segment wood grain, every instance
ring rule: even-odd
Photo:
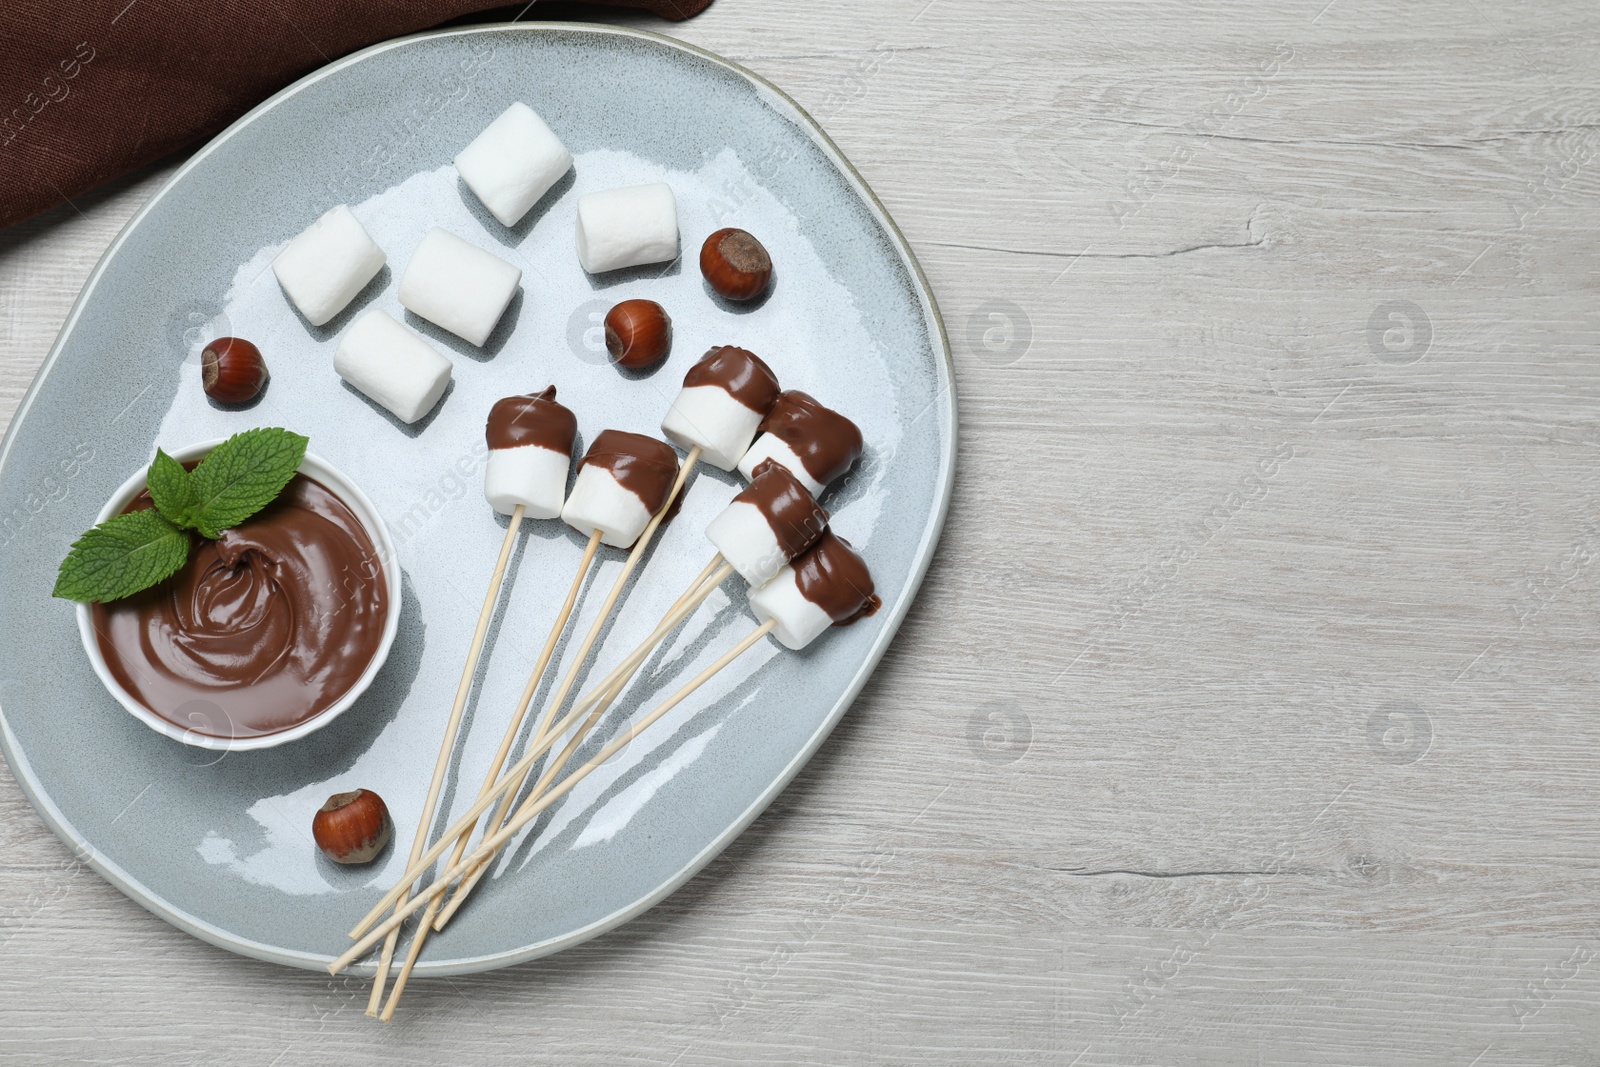
[[[489,975],[417,982],[391,1027],[362,1018],[363,984],[238,959],[172,930],[72,861],[0,770],[0,1058],[9,1063],[525,1063],[1595,1064],[1600,1029],[1600,718],[1593,703],[1600,667],[1600,358],[1600,165],[1600,10],[1569,0],[1491,5],[1474,0],[1234,2],[954,0],[726,0],[671,32],[766,74],[813,111],[877,190],[923,259],[955,343],[963,438],[958,488],[939,556],[900,639],[845,722],[791,788],[707,871],[639,921],[561,956]],[[170,169],[168,164],[0,235],[0,419],[9,418],[100,251]]]

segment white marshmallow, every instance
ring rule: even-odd
[[[485,206],[503,225],[512,226],[572,167],[572,156],[541,118],[524,103],[514,102],[473,140],[454,160],[458,174]]]
[[[748,480],[753,478],[756,467],[769,458],[788,470],[814,497],[819,496],[826,485],[815,480],[809,473],[800,459],[782,439],[770,433],[762,433],[738,463],[738,471]]]
[[[660,428],[668,440],[686,449],[698,445],[702,450],[702,460],[724,471],[732,471],[748,450],[763,416],[742,404],[723,388],[712,385],[682,388],[664,418]]]
[[[619,483],[610,470],[597,464],[591,463],[581,467],[572,489],[561,511],[561,519],[586,536],[591,536],[596,529],[602,530],[601,543],[620,548],[629,548],[643,531],[652,516],[639,496]]]
[[[369,236],[348,206],[342,204],[332,208],[291,241],[273,261],[272,269],[286,295],[311,325],[322,326],[333,318],[379,273],[386,261],[385,253]]]
[[[484,344],[514,295],[522,273],[519,268],[437,226],[429,229],[413,254],[399,285],[398,299],[403,306],[423,318],[479,347]]]
[[[576,232],[577,253],[582,266],[588,273],[600,273],[626,267],[674,260],[678,254],[678,226],[675,198],[671,187],[662,182],[611,189],[584,195],[578,202]]]
[[[374,309],[367,312],[344,333],[333,359],[333,366],[340,377],[408,424],[415,422],[430,411],[441,397],[451,378],[452,364],[426,342],[381,309]]]
[[[560,516],[565,501],[567,480],[571,462],[570,457],[560,452],[534,444],[508,448],[496,448],[489,451],[485,475],[484,489],[486,498],[496,512],[510,516],[519,504],[525,506],[524,518],[548,519]]]
[[[753,588],[765,584],[785,565],[787,559],[769,523],[758,507],[748,502],[735,500],[708,524],[705,534],[726,560]]]
[[[832,626],[834,621],[823,609],[803,596],[799,589],[793,567],[784,565],[768,583],[748,592],[748,603],[760,621],[775,620],[774,636],[786,647],[793,650],[801,650]]]

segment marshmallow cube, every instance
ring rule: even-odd
[[[711,521],[705,534],[726,560],[753,587],[761,586],[774,577],[788,561],[767,519],[754,504],[736,500]]]
[[[572,156],[541,118],[524,103],[514,102],[473,140],[454,160],[458,174],[489,211],[505,226],[514,226],[572,165]]]
[[[781,644],[792,650],[801,650],[832,626],[834,621],[821,607],[804,597],[799,588],[793,567],[784,564],[767,583],[749,592],[747,601],[758,619],[764,622],[770,619],[777,622],[773,632]]]
[[[272,269],[286,295],[311,325],[321,327],[342,311],[382,268],[386,261],[385,253],[369,236],[348,206],[341,204],[328,211],[290,242],[272,263]]]
[[[486,499],[497,513],[511,515],[519,504],[525,507],[524,517],[530,519],[550,519],[560,516],[565,501],[567,481],[571,460],[566,454],[534,444],[515,447],[490,449],[488,456],[484,487]]]
[[[521,270],[502,259],[436,226],[427,232],[414,253],[400,282],[398,297],[404,307],[423,318],[479,347],[484,344],[511,300],[521,279]]]
[[[619,548],[629,548],[649,523],[651,515],[637,494],[620,484],[610,470],[594,463],[581,466],[572,489],[561,511],[561,519],[587,537],[597,529],[602,532],[601,543]]]
[[[681,390],[662,422],[661,429],[668,440],[686,449],[698,445],[702,450],[702,460],[724,471],[732,471],[748,450],[762,420],[762,414],[747,407],[718,385],[687,387]]]
[[[578,256],[583,269],[590,273],[600,273],[632,266],[673,261],[678,255],[678,226],[675,198],[670,186],[663,182],[593,192],[579,199],[577,212],[576,239]]]
[[[435,406],[450,381],[452,370],[451,362],[382,309],[372,309],[346,331],[333,358],[333,366],[340,377],[407,424],[416,422]]]
[[[771,433],[762,433],[738,463],[738,471],[748,480],[753,479],[755,469],[767,459],[771,459],[787,470],[815,497],[819,497],[826,484],[817,481],[810,475],[800,458],[782,439]]]

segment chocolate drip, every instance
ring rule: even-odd
[[[797,585],[801,595],[824,610],[834,621],[835,625],[846,625],[877,612],[882,602],[874,593],[874,583],[864,560],[848,543],[829,529],[824,531],[811,548],[792,562]]]
[[[490,449],[503,449],[536,445],[571,457],[577,430],[577,420],[571,410],[555,401],[556,389],[552,384],[541,392],[503,398],[494,404],[487,419],[486,436]]]
[[[764,414],[770,410],[779,397],[780,389],[776,376],[764,361],[748,350],[732,346],[721,346],[710,350],[687,372],[683,383],[684,387],[717,386],[730,394],[734,399],[751,410]]]
[[[826,530],[829,515],[790,471],[774,460],[768,459],[757,466],[749,486],[735,497],[733,501],[751,504],[759,510],[771,529],[786,560],[792,560],[806,550]]]
[[[241,738],[281,732],[312,718],[342,698],[362,676],[379,649],[389,608],[383,565],[362,522],[329,490],[306,475],[296,475],[274,503],[214,541],[199,540],[185,566],[174,577],[130,598],[92,607],[100,649],[111,672],[127,691],[156,714],[185,729],[208,736]],[[152,507],[147,490],[135,498],[125,512]]]
[[[850,420],[837,412],[822,405],[808,394],[797,390],[783,391],[760,425],[759,432],[773,434],[794,452],[810,476],[824,487],[846,472],[860,456],[863,448],[863,437],[858,427]]]
[[[601,432],[590,446],[579,467],[579,471],[591,463],[607,469],[623,487],[633,492],[652,515],[664,505],[679,468],[678,456],[671,446],[656,438],[617,430],[608,429]]]

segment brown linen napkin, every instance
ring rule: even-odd
[[[369,44],[425,29],[456,18],[502,7],[507,0],[214,0],[208,3],[153,0],[0,0],[0,228],[60,203],[100,183],[211,136],[267,96],[314,69]],[[712,0],[589,0],[603,5],[641,9],[679,21],[701,12]],[[520,12],[507,8],[507,20]]]

